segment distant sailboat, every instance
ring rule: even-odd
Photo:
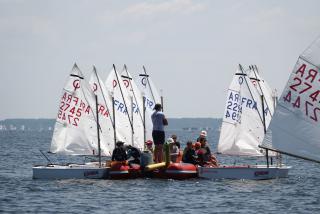
[[[107,149],[101,150],[97,134],[97,120],[95,112],[97,112],[97,107],[95,97],[88,83],[84,79],[83,74],[75,64],[69,76],[69,78],[64,88],[60,101],[59,108],[51,144],[50,152],[65,155],[96,155],[100,154],[104,155],[108,155]],[[50,163],[50,164],[43,166],[37,166],[33,167],[33,178],[38,179],[55,179],[78,178],[103,178],[107,176],[109,168],[101,167],[101,163],[96,163],[79,164],[59,165]],[[105,148],[104,144],[101,148]]]
[[[236,72],[230,85],[228,90],[226,107],[223,119],[218,146],[218,152],[226,155],[247,156],[265,156],[263,149],[259,148],[264,138],[266,126],[266,114],[270,114],[269,117],[272,116],[265,106],[265,103],[270,97],[264,98],[262,89],[258,84],[254,85],[248,74],[243,69],[239,64],[239,68]],[[259,165],[231,166],[223,165],[216,168],[208,167],[199,167],[199,177],[217,179],[223,178],[234,179],[269,179],[282,177],[286,177],[288,174],[289,167],[281,165],[269,165],[267,162],[267,165]],[[256,75],[255,76],[255,81],[259,81]]]

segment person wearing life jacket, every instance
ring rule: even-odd
[[[197,152],[198,159],[199,163],[199,165],[203,166],[205,165],[218,166],[218,162],[215,156],[212,154],[207,142],[206,138],[202,137],[199,138],[201,147],[200,148]]]
[[[196,142],[194,145],[194,148],[197,155],[198,152],[201,148],[201,143],[200,142]]]
[[[114,161],[125,161],[127,160],[127,156],[126,149],[124,147],[124,142],[120,141],[117,141],[116,143],[116,147],[113,151],[111,160]]]
[[[178,155],[176,159],[176,163],[180,163],[182,160],[183,155],[183,151],[181,149],[181,145],[179,141],[177,141],[177,135],[174,134],[170,137],[174,140],[175,144],[175,145],[178,149]]]
[[[149,141],[146,141],[145,145],[146,143],[146,150],[152,153],[153,155],[154,151],[153,146],[153,142],[151,140],[147,140]]]
[[[139,149],[130,145],[128,145],[126,151],[127,149],[127,159],[130,159],[132,157],[133,159],[128,161],[129,165],[136,164],[140,164],[140,161],[141,153]]]
[[[197,156],[193,147],[192,141],[188,141],[187,143],[187,147],[185,149],[183,153],[182,161],[185,163],[198,164],[197,157]]]
[[[174,163],[176,163],[177,159],[179,155],[179,149],[176,144],[176,142],[172,139],[174,138],[169,138],[168,140],[169,144],[170,158],[170,160]]]

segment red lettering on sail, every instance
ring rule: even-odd
[[[78,90],[76,89],[80,88],[80,81],[78,80],[74,80],[73,83],[74,90]]]
[[[313,82],[316,77],[316,76],[318,73],[316,70],[312,69],[310,69],[308,73],[308,76],[304,79],[307,80],[310,78],[311,78],[311,84]]]
[[[85,109],[85,113],[90,114],[90,106],[87,106],[86,111]]]
[[[114,89],[117,85],[117,81],[115,80],[113,80],[113,87]]]
[[[125,86],[127,87],[125,88],[128,88],[130,84],[128,80],[124,79],[123,81]]]
[[[306,68],[306,64],[303,64],[296,72],[296,74],[300,73],[300,77],[302,78],[304,74]]]

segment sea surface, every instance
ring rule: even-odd
[[[215,180],[193,179],[184,181],[153,179],[115,180],[32,180],[32,165],[37,164],[47,164],[39,150],[48,151],[53,131],[2,131],[0,135],[1,154],[0,159],[0,213],[122,213],[126,214],[133,213],[320,213],[320,165],[318,164],[284,156],[285,163],[293,167],[288,178],[263,181],[237,180]],[[166,135],[177,134],[183,146],[188,139],[193,140],[197,138],[198,132],[171,130]],[[252,158],[248,159],[218,156],[219,161],[223,163],[232,163],[248,162],[253,164],[264,162],[264,158],[259,160]],[[208,131],[208,137],[212,150],[215,150],[219,134],[217,130]],[[69,162],[67,158],[63,157],[49,156],[53,162]],[[84,157],[79,157],[76,161],[84,161]]]

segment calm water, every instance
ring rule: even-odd
[[[288,173],[290,178],[266,181],[220,180],[220,181],[196,179],[183,181],[169,180],[159,180],[141,179],[121,181],[103,180],[63,180],[45,181],[32,179],[32,164],[46,163],[40,154],[39,149],[47,151],[49,147],[52,132],[27,132],[9,131],[0,133],[1,154],[0,159],[0,213],[149,213],[153,212],[158,213],[320,213],[320,207],[320,169],[320,165],[287,157],[285,162],[294,168]],[[195,139],[198,133],[175,131],[179,138],[184,142],[188,139]],[[209,135],[211,147],[215,149],[218,133],[211,131]],[[223,162],[239,162],[243,160],[227,157],[218,157]],[[55,163],[65,161],[61,158],[51,157]],[[256,160],[244,160],[254,164]]]

